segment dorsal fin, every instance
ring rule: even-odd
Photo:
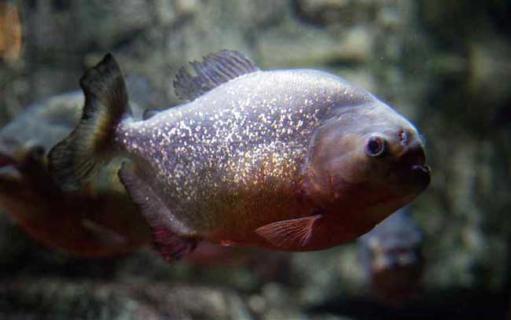
[[[222,50],[222,51],[210,54],[204,57],[202,62],[193,61],[190,64],[194,71],[194,75],[187,71],[185,67],[181,67],[177,73],[174,82],[175,93],[180,98],[186,100],[192,100],[198,97],[223,83],[236,78],[242,75],[254,72],[260,69],[254,63],[242,54],[236,51],[228,50]]]

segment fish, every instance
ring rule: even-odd
[[[191,252],[201,240],[228,246],[248,246],[285,251],[308,251],[326,249],[355,239],[368,231],[390,214],[417,197],[430,183],[430,169],[425,163],[426,159],[422,137],[411,122],[371,94],[330,73],[313,69],[273,70],[263,71],[244,55],[236,51],[224,50],[209,55],[178,70],[174,83],[175,94],[186,102],[161,111],[141,121],[134,120],[127,111],[129,101],[123,74],[113,55],[109,53],[94,67],[86,71],[79,83],[86,97],[81,121],[72,133],[53,148],[49,155],[51,172],[57,184],[66,189],[78,188],[109,160],[117,158],[126,159],[118,174],[128,193],[141,210],[152,230],[154,246],[166,260],[173,261]]]
[[[425,262],[422,248],[424,240],[422,231],[411,215],[409,207],[405,207],[392,214],[368,233],[359,238],[360,256],[360,262],[364,269],[367,282],[374,297],[380,301],[391,306],[399,306],[416,297],[420,290],[420,284]]]
[[[72,92],[55,96],[30,106],[0,130],[0,208],[7,215],[26,233],[33,239],[49,248],[79,257],[104,257],[128,254],[151,243],[151,235],[149,227],[136,205],[132,203],[118,179],[117,172],[120,164],[113,163],[81,189],[71,192],[64,191],[56,185],[48,170],[47,152],[58,142],[67,136],[79,121],[84,98],[82,92]]]
[[[57,95],[29,105],[0,129],[0,152],[6,155],[10,154],[14,155],[19,148],[25,148],[29,149],[36,146],[48,151],[69,134],[80,120],[81,112],[81,107],[84,101],[83,93],[79,91],[74,91]]]

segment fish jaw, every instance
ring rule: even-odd
[[[304,192],[307,196],[307,200],[314,204],[315,211],[322,210],[325,224],[314,234],[306,250],[315,250],[329,248],[353,240],[369,231],[393,212],[411,202],[427,185],[427,177],[417,188],[417,177],[413,177],[409,189],[404,190],[402,185],[396,189],[386,184],[365,181],[354,183],[346,181],[339,175],[323,175],[319,172],[310,171],[304,182]]]
[[[403,181],[404,185],[411,189],[410,192],[418,194],[425,190],[430,183],[431,179],[431,168],[425,164],[425,153],[422,144],[417,142],[408,148],[406,152],[399,160],[396,164],[396,171],[399,180]]]

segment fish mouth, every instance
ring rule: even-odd
[[[412,171],[418,171],[422,173],[422,174],[429,175],[431,174],[431,169],[428,165],[424,165],[423,164],[419,165],[414,165],[411,167]]]
[[[431,179],[431,170],[429,166],[422,164],[418,164],[420,165],[414,165],[411,167],[411,171],[418,177],[417,180],[418,180],[420,185],[424,187],[421,189],[425,189],[430,183]]]
[[[421,191],[425,189],[430,183],[431,179],[431,168],[425,163],[426,161],[425,153],[422,144],[416,143],[410,146],[409,146],[408,150],[404,153],[399,161],[400,166],[405,169],[401,172],[405,177],[405,179],[410,181],[414,185],[418,186]]]

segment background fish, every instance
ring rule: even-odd
[[[364,268],[367,281],[375,297],[381,301],[393,305],[398,305],[404,303],[418,293],[422,272],[424,268],[424,260],[422,252],[423,237],[421,231],[410,215],[407,208],[402,208],[387,218],[368,233],[359,239],[361,262]]]
[[[0,130],[0,208],[18,223],[20,227],[32,237],[47,246],[80,256],[106,256],[129,252],[150,242],[149,228],[137,208],[130,200],[117,179],[116,172],[119,167],[114,163],[105,169],[82,189],[72,192],[65,192],[55,185],[47,170],[46,152],[69,133],[79,120],[84,99],[82,92],[74,92],[51,98],[42,103],[33,105]]]
[[[207,240],[225,245],[250,245],[282,250],[299,251],[324,249],[349,241],[366,232],[392,212],[414,199],[429,183],[430,176],[420,136],[412,124],[392,109],[364,90],[354,87],[337,77],[327,73],[311,70],[260,71],[252,62],[237,52],[224,51],[208,56],[202,63],[192,62],[195,76],[181,68],[174,83],[177,95],[192,102],[159,113],[144,121],[134,121],[126,116],[127,95],[123,78],[113,57],[109,54],[94,68],[88,71],[81,80],[86,99],[82,120],[72,134],[55,147],[50,155],[52,173],[61,186],[71,189],[80,185],[84,179],[100,167],[99,163],[115,154],[128,157],[132,161],[121,169],[120,176],[130,195],[139,206],[152,228],[155,242],[163,256],[169,259],[179,257],[195,248],[197,241]]]

